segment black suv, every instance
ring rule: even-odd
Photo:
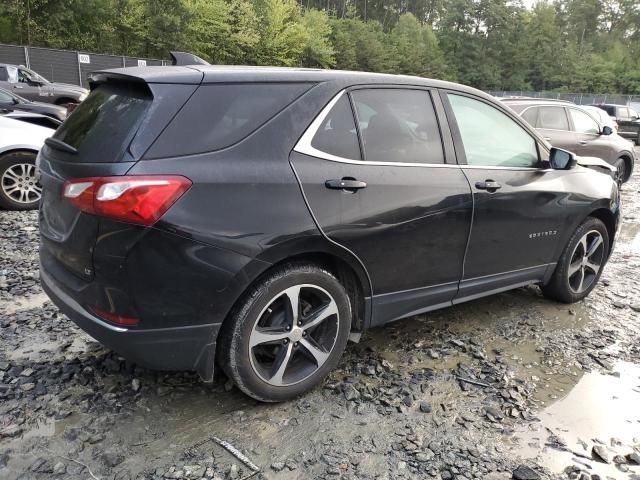
[[[338,362],[348,340],[374,326],[525,285],[538,283],[548,297],[569,303],[583,298],[594,288],[610,254],[620,219],[618,186],[610,176],[579,166],[570,152],[548,148],[546,143],[520,116],[482,92],[456,84],[413,77],[334,71],[238,67],[142,67],[99,72],[91,77],[92,93],[46,143],[39,156],[43,194],[40,212],[42,285],[54,302],[85,331],[124,356],[152,369],[195,369],[206,382],[212,380],[215,361],[242,391],[259,400],[278,401],[295,397],[318,383]]]
[[[607,104],[595,104],[593,105],[607,112],[618,124],[618,134],[623,137],[633,141],[636,145],[640,145],[640,115],[632,108],[625,105]]]

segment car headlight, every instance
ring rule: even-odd
[[[84,91],[79,97],[78,100],[80,102],[84,101],[87,97],[88,95],[88,91]]]

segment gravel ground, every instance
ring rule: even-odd
[[[640,173],[623,190],[624,226],[600,285],[586,301],[568,306],[543,299],[537,287],[528,287],[402,321],[367,333],[359,344],[351,344],[340,366],[321,387],[293,403],[264,406],[246,398],[220,377],[211,387],[200,382],[194,374],[155,372],[141,369],[105,349],[78,329],[49,302],[38,284],[36,212],[0,212],[0,479],[238,479],[251,478],[288,479],[331,478],[370,479],[492,479],[597,478],[640,479],[640,225]]]

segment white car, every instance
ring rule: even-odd
[[[41,188],[37,181],[36,174],[36,157],[46,138],[52,136],[55,130],[14,119],[0,116],[0,207],[12,210],[27,210],[37,208],[41,195]]]

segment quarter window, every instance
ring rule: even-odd
[[[537,128],[545,129],[562,130],[568,131],[569,127],[567,118],[564,107],[540,107],[537,122]]]
[[[600,129],[596,121],[592,119],[589,115],[581,111],[572,108],[570,111],[574,126],[574,130],[578,133],[591,134],[598,134]]]
[[[316,133],[311,143],[312,147],[323,152],[336,156],[348,159],[361,160],[360,150],[354,117],[347,95],[342,95],[333,107]]]
[[[421,163],[445,163],[440,133],[435,112],[429,93],[421,90],[380,88],[376,89],[355,90],[351,95],[354,103],[363,143],[365,160],[381,162]]]
[[[535,140],[530,134],[507,115],[495,108],[483,102],[461,95],[449,94],[448,98],[452,108],[464,148],[467,164],[484,166],[523,167],[537,167],[539,163],[537,147]]]

